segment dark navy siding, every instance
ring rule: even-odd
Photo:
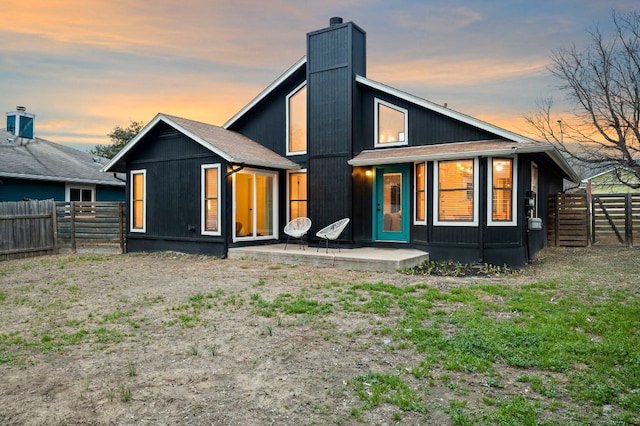
[[[208,254],[225,253],[224,236],[201,236],[201,164],[221,164],[222,178],[219,199],[223,206],[220,222],[223,233],[227,227],[224,205],[227,192],[224,176],[227,166],[225,161],[188,137],[166,126],[159,124],[159,128],[151,137],[141,141],[131,155],[131,159],[128,163],[128,171],[146,169],[146,233],[128,233],[128,251],[171,250]]]
[[[286,97],[294,90],[304,82],[306,78],[306,67],[304,66],[291,76],[276,89],[255,106],[229,128],[229,130],[234,130],[265,146],[275,152],[283,156],[286,156]],[[305,156],[295,156],[291,159],[297,162],[304,161]]]
[[[375,117],[374,113],[375,97],[400,107],[408,110],[408,146],[417,146],[455,142],[484,140],[502,138],[494,134],[456,120],[385,93],[360,85],[360,98],[362,102],[362,138],[357,139],[359,145],[354,145],[354,154],[374,147],[374,123]]]
[[[333,156],[321,158],[310,158],[309,163],[308,178],[309,192],[308,209],[309,217],[312,221],[313,225],[309,235],[313,237],[318,230],[337,220],[347,217],[354,219],[351,201],[353,197],[351,178],[351,167],[347,165],[348,156]],[[341,239],[352,240],[352,224],[342,234]]]

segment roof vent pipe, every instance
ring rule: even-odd
[[[343,23],[343,19],[340,17],[332,17],[329,22],[330,26],[338,25]]]
[[[16,106],[16,111],[23,112],[27,111],[26,110],[26,107],[22,106]]]

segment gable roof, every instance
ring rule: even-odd
[[[124,179],[101,171],[107,160],[79,150],[39,138],[31,139],[19,138],[8,132],[0,130],[0,159],[0,177],[86,184],[114,186],[125,187]],[[7,144],[3,141],[13,141]]]
[[[140,142],[151,129],[161,122],[165,123],[193,140],[212,152],[220,156],[231,163],[242,164],[280,169],[299,169],[298,165],[241,134],[213,125],[183,118],[166,114],[159,113],[103,168],[104,171],[117,170],[123,170],[123,165],[121,161],[132,148]]]
[[[404,162],[433,161],[452,159],[472,158],[478,156],[501,156],[528,153],[543,153],[547,155],[558,165],[568,178],[575,182],[579,180],[575,172],[556,148],[552,145],[547,143],[534,141],[528,142],[517,142],[506,140],[484,140],[486,141],[457,142],[418,146],[368,150],[363,151],[347,163],[353,166],[367,166],[398,163],[400,160]]]
[[[306,65],[307,57],[305,55],[299,60],[260,93],[250,102],[226,122],[222,127],[227,129],[263,99],[267,96],[281,84],[302,67]]]
[[[356,74],[356,82],[396,97],[451,118],[489,132],[506,139],[520,143],[527,143],[534,142],[534,140],[502,128],[483,121],[432,102],[416,96],[391,87],[362,76]]]

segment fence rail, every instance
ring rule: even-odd
[[[622,244],[632,247],[635,241],[640,241],[640,194],[593,194],[592,199],[591,224],[591,239],[592,244]]]
[[[53,200],[43,200],[41,201],[31,201],[9,202],[0,203],[0,259],[5,259],[51,253],[56,250],[55,229],[55,212]]]
[[[589,245],[589,205],[586,194],[554,194],[549,196],[548,231],[548,245],[559,247],[583,247]]]
[[[121,252],[124,252],[125,244],[125,214],[124,203],[120,202],[56,202],[57,238],[59,243],[70,245],[72,250],[76,251],[79,242],[92,244],[103,243],[115,243],[119,244]]]
[[[53,253],[65,246],[76,252],[78,245],[118,244],[121,252],[125,251],[125,210],[123,202],[55,202],[51,200],[35,201],[5,202],[0,203],[0,260],[18,257],[34,256]]]

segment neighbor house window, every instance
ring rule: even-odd
[[[534,203],[534,207],[531,211],[531,217],[538,217],[538,168],[537,164],[532,162],[531,165],[531,190],[533,194]]]
[[[131,232],[145,232],[146,226],[146,170],[135,170],[131,172]]]
[[[414,199],[415,207],[415,224],[426,224],[426,163],[415,163],[415,201]]]
[[[375,138],[374,145],[377,147],[385,146],[408,145],[408,136],[407,132],[408,126],[408,114],[407,110],[375,98],[375,115],[374,119],[375,127]]]
[[[435,216],[434,225],[467,226],[477,226],[478,208],[478,190],[477,186],[478,176],[478,168],[477,159],[442,161],[435,163],[434,170],[434,210]]]
[[[301,171],[291,172],[288,175],[288,208],[289,220],[292,220],[298,217],[307,217],[307,174],[305,169]]]
[[[221,235],[219,224],[220,214],[219,192],[220,190],[220,164],[215,165],[202,165],[202,181],[201,185],[202,189],[202,212],[201,233],[204,235]]]
[[[305,154],[307,149],[307,89],[305,83],[297,88],[287,96],[286,102],[287,112],[287,155]]]
[[[66,185],[65,190],[65,201],[72,202],[91,203],[95,201],[95,187],[91,186]],[[79,209],[76,205],[76,213],[81,214],[90,214],[94,212],[91,207],[85,206]]]
[[[515,199],[515,191],[514,187],[515,177],[515,172],[514,159],[510,158],[490,158],[488,161],[489,166],[488,171],[488,194],[489,198],[487,206],[488,210],[488,224],[495,226],[513,226],[516,224]]]

